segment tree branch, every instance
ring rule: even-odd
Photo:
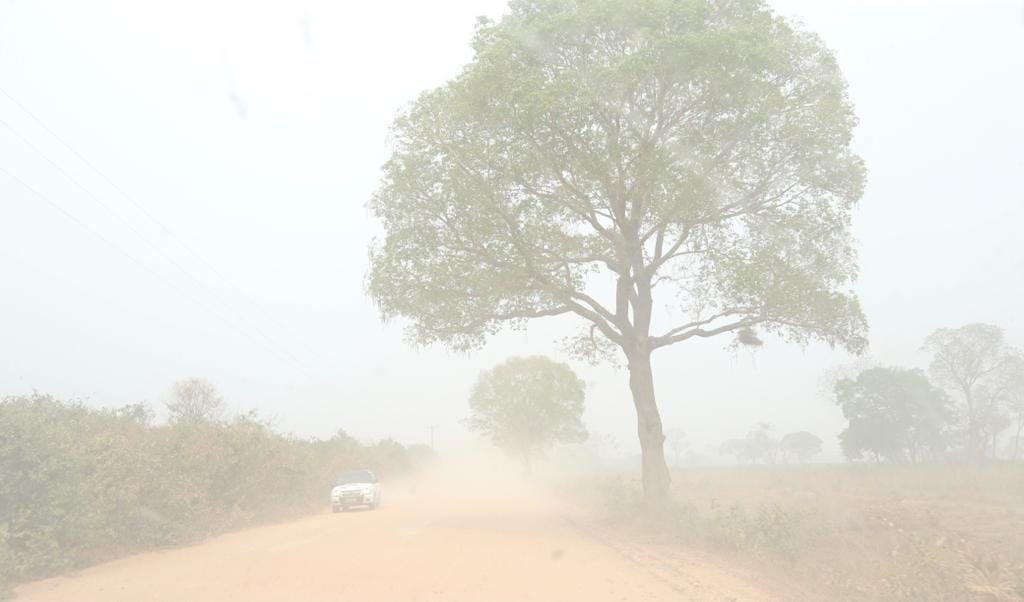
[[[651,350],[667,346],[695,337],[704,338],[709,338],[720,334],[745,328],[768,321],[765,316],[747,317],[722,326],[710,329],[701,328],[715,320],[730,314],[721,314],[716,317],[676,328],[665,335],[651,338]]]
[[[653,276],[666,263],[676,256],[679,250],[688,239],[693,229],[691,225],[687,225],[674,243],[669,248],[666,252],[662,253],[663,237],[661,233],[659,233],[656,249],[655,256],[647,267],[648,276]]]

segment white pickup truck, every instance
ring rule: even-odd
[[[347,510],[352,507],[363,506],[376,509],[379,505],[381,500],[381,493],[379,481],[371,470],[354,470],[344,474],[339,478],[331,492],[332,511],[336,513]]]

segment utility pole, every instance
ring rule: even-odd
[[[431,449],[434,449],[435,445],[434,434],[436,427],[436,425],[431,425],[427,427],[426,427],[430,434],[430,445]]]

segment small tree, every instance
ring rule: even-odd
[[[731,455],[740,463],[747,461],[754,463],[761,462],[768,464],[776,463],[779,449],[778,442],[771,434],[771,426],[765,422],[759,422],[752,427],[743,439],[735,439],[724,442],[719,448],[719,453],[723,455]]]
[[[791,457],[802,463],[804,463],[822,452],[822,439],[811,433],[806,431],[790,432],[781,438],[779,448],[784,460],[788,462]]]
[[[672,428],[665,431],[665,442],[671,453],[675,466],[680,466],[683,462],[683,458],[690,449],[690,442],[684,430],[679,428]]]
[[[724,442],[719,446],[718,451],[720,455],[732,456],[739,463],[749,460],[747,440],[743,439],[731,439]]]
[[[895,368],[874,368],[863,372],[854,379],[844,379],[837,382],[835,389],[836,400],[850,424],[839,436],[844,454],[852,460],[868,455],[877,461],[919,462],[927,455],[934,459],[944,452],[948,444],[948,428],[951,416],[949,399],[944,392],[933,385],[921,371]]]
[[[176,382],[172,387],[170,400],[165,404],[170,414],[169,418],[172,423],[197,422],[213,422],[222,418],[226,412],[225,404],[214,386],[208,382],[198,378],[191,378]]]
[[[998,444],[1001,434],[1013,424],[1013,420],[1008,410],[1005,406],[1005,399],[1001,390],[997,394],[982,398],[983,402],[979,407],[977,421],[979,445],[983,453],[987,453],[993,458],[998,457]]]
[[[481,374],[471,392],[469,426],[477,432],[487,437],[498,447],[521,458],[528,473],[532,460],[538,452],[556,443],[580,442],[588,436],[581,420],[584,407],[584,384],[568,365],[539,356],[520,358],[513,358]]]
[[[759,422],[752,427],[745,439],[748,456],[754,461],[760,461],[766,464],[775,464],[778,458],[779,442],[772,434],[772,426],[765,422]]]

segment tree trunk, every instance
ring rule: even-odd
[[[967,426],[968,434],[967,446],[968,458],[981,462],[984,460],[984,442],[978,440],[979,438],[978,428],[971,389],[965,386],[963,390],[967,411]]]
[[[650,351],[646,349],[640,349],[627,353],[630,377],[629,382],[638,419],[638,431],[642,454],[642,480],[645,498],[649,502],[660,503],[668,500],[670,476],[664,453],[664,437],[661,419],[656,402],[651,364]]]

